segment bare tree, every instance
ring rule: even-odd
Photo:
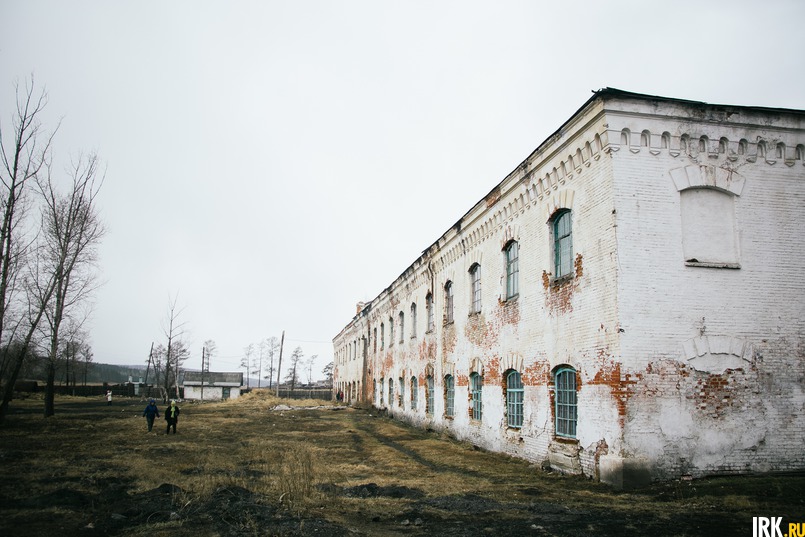
[[[324,374],[326,383],[331,387],[333,383],[333,378],[334,362],[332,361],[323,368],[322,373]]]
[[[293,392],[298,381],[298,365],[303,358],[304,357],[303,352],[301,347],[296,347],[293,352],[290,358],[291,363],[291,367],[285,379],[287,383],[290,383],[290,391]]]
[[[29,347],[42,317],[41,303],[20,301],[18,309],[14,307],[16,292],[20,290],[23,270],[29,243],[25,233],[26,211],[30,205],[31,186],[49,162],[51,145],[56,129],[51,133],[45,133],[38,118],[47,104],[47,93],[43,90],[36,96],[34,80],[32,76],[30,82],[23,88],[16,84],[16,108],[8,131],[0,127],[0,214],[0,321],[0,399],[0,423],[4,420],[13,392],[13,388],[26,357],[31,355]],[[14,340],[19,345],[11,345]]]
[[[273,376],[275,372],[274,365],[274,359],[277,355],[279,351],[280,345],[279,339],[273,336],[264,340],[263,343],[266,349],[266,354],[268,361],[267,373],[265,379],[269,380],[269,389],[272,389]]]
[[[95,154],[78,157],[70,169],[72,186],[62,193],[54,182],[50,173],[37,177],[37,183],[43,199],[41,241],[39,252],[45,278],[52,282],[54,287],[52,299],[46,303],[45,314],[48,327],[49,350],[45,397],[45,417],[54,415],[54,389],[55,375],[59,357],[60,331],[65,320],[69,320],[76,326],[81,326],[89,311],[80,311],[95,288],[96,274],[95,266],[97,246],[105,231],[98,214],[96,198],[104,178],[98,175],[98,159]]]
[[[244,356],[241,362],[241,367],[244,367],[246,371],[247,391],[250,387],[250,373],[251,357],[254,351],[254,344],[250,343],[247,347],[244,348]]]
[[[215,341],[210,338],[203,343],[206,361],[206,370],[209,371],[209,366],[211,362],[211,358],[217,353],[217,345]]]
[[[175,388],[176,395],[178,399],[178,385],[179,369],[190,353],[183,341],[185,333],[185,323],[179,319],[184,308],[178,308],[178,293],[173,299],[169,299],[167,314],[163,327],[163,333],[167,341],[166,345],[160,349],[163,353],[164,361],[163,374],[163,399],[168,400],[171,387]]]
[[[307,384],[310,385],[313,383],[313,376],[312,372],[313,366],[315,362],[319,355],[312,355],[303,363],[306,367],[306,371]]]
[[[84,331],[80,329],[69,329],[62,340],[60,352],[60,358],[63,365],[64,385],[72,388],[73,394],[75,396],[75,388],[77,384],[79,375],[82,375],[85,384],[88,363],[85,361],[88,356],[91,361],[92,354],[88,342],[88,334]]]

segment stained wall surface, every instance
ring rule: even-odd
[[[358,305],[356,315],[335,339],[335,389],[349,401],[366,402],[412,424],[442,430],[482,447],[627,487],[670,476],[805,468],[803,452],[803,347],[805,181],[803,112],[716,106],[602,89],[370,303]],[[558,217],[570,215],[569,238],[559,239]],[[516,266],[510,263],[513,242],[518,252]],[[475,374],[483,385],[472,394]]]

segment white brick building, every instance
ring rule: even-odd
[[[598,92],[370,303],[362,304],[349,324],[335,337],[335,391],[343,391],[346,401],[365,401],[404,421],[445,431],[483,447],[626,487],[674,476],[805,469],[805,122],[805,111],[698,103],[605,89]]]

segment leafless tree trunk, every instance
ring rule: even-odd
[[[251,362],[251,357],[254,351],[254,346],[251,342],[247,347],[244,348],[244,356],[241,362],[241,366],[245,368],[246,372],[247,390],[250,388],[250,378],[251,374],[250,370]]]
[[[272,389],[273,384],[274,364],[274,356],[278,353],[280,345],[278,338],[273,336],[264,340],[264,342],[266,349],[266,354],[269,360],[269,363],[267,373],[265,377],[269,382],[268,390]]]
[[[175,386],[178,399],[178,383],[179,369],[181,364],[187,356],[188,352],[182,340],[184,333],[185,323],[180,321],[180,316],[183,310],[177,309],[178,295],[169,301],[166,325],[163,329],[165,337],[167,338],[167,345],[165,349],[164,378],[164,397],[167,401],[171,386]]]
[[[296,347],[292,353],[290,358],[291,364],[291,369],[285,380],[290,383],[290,392],[293,393],[298,379],[297,366],[304,356],[303,352],[301,347]]]
[[[85,305],[90,295],[94,291],[96,248],[105,231],[97,211],[96,198],[104,178],[98,175],[98,157],[92,153],[86,157],[79,157],[70,169],[72,183],[68,191],[61,193],[49,173],[37,179],[43,199],[42,244],[41,252],[46,275],[53,278],[54,290],[52,300],[45,309],[49,332],[49,348],[45,397],[45,417],[52,416],[54,412],[54,384],[59,355],[61,336],[60,331],[65,320],[71,320],[74,326],[81,326],[87,315],[77,318],[78,306]]]
[[[24,228],[29,198],[30,184],[48,164],[51,144],[56,130],[49,134],[43,131],[39,117],[47,103],[47,95],[44,90],[36,97],[34,80],[33,76],[24,89],[16,85],[16,110],[13,116],[10,140],[0,127],[0,160],[2,164],[0,171],[0,208],[2,221],[0,225],[0,343],[3,349],[0,356],[0,424],[4,420],[16,380],[29,351],[30,345],[42,316],[42,308],[35,302],[21,303],[18,311],[14,312],[15,291],[21,290],[20,277],[25,263],[28,246]],[[22,345],[15,352],[9,352],[15,339]]]

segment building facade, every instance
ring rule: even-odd
[[[348,401],[366,402],[412,424],[442,430],[479,446],[625,487],[676,476],[805,469],[805,130],[805,111],[707,104],[604,89],[599,91],[371,302],[358,305],[357,313],[334,339],[334,387]]]
[[[233,372],[185,371],[183,380],[184,398],[190,400],[219,401],[229,399],[236,399],[240,397],[243,383],[243,373]]]

